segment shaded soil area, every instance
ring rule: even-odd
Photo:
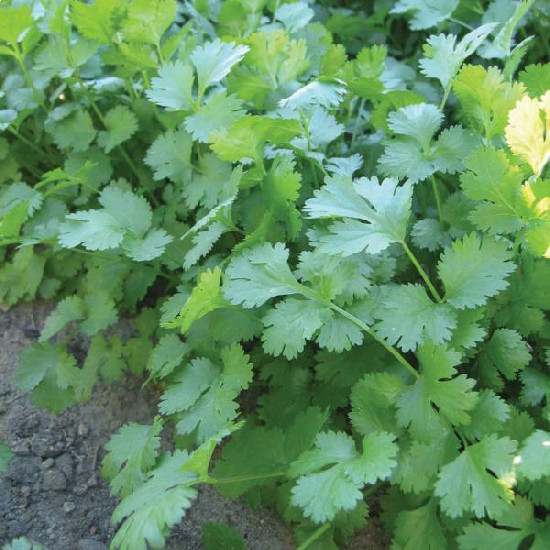
[[[26,536],[45,545],[50,550],[106,550],[115,530],[109,520],[117,501],[110,496],[108,487],[101,477],[100,468],[104,445],[114,431],[127,422],[150,423],[155,413],[157,398],[153,388],[142,390],[140,381],[132,377],[112,386],[98,385],[88,403],[73,408],[58,416],[36,409],[29,396],[19,393],[13,385],[14,373],[22,350],[36,339],[50,308],[41,305],[17,307],[10,311],[0,311],[0,437],[10,445],[15,454],[8,474],[0,480],[0,545],[16,537]],[[288,529],[270,509],[251,510],[241,502],[223,499],[211,487],[203,487],[195,504],[181,523],[174,529],[166,547],[170,550],[202,550],[201,525],[208,521],[220,521],[236,528],[243,534],[248,550],[290,550],[295,547]],[[387,539],[374,520],[369,528],[357,536],[351,545],[351,550],[383,550],[388,548]]]

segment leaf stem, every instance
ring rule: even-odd
[[[33,143],[19,132],[10,126],[7,127],[8,131],[18,139],[37,153],[43,158],[48,161],[55,162],[49,155]]]
[[[296,550],[305,550],[311,546],[311,544],[321,537],[331,526],[330,522],[321,526],[308,537],[303,543],[298,546]]]
[[[214,478],[210,476],[204,482],[213,485],[219,485],[235,483],[258,480],[266,479],[285,476],[287,472],[271,472],[273,473],[263,474],[249,475],[237,476],[222,478]]]
[[[401,241],[401,244],[410,260],[416,268],[419,274],[425,283],[433,297],[438,303],[442,303],[442,299],[436,288],[432,284],[427,274],[421,266],[417,259],[404,241]]]
[[[444,92],[439,108],[441,111],[443,110],[451,90],[451,84],[449,83],[445,89]]]
[[[364,108],[365,103],[365,99],[363,98],[362,98],[359,105],[358,111],[357,111],[351,139],[350,150],[353,151],[355,142],[359,128],[359,124],[361,119],[361,114]]]
[[[441,200],[438,185],[433,174],[430,179],[437,207],[440,226],[443,231],[443,227],[444,228],[442,211]]]
[[[374,330],[352,314],[329,301],[326,305],[353,323],[365,332],[370,335],[373,339],[379,343],[411,374],[416,378],[420,377],[417,371],[398,350],[386,342],[386,341],[376,334]]]

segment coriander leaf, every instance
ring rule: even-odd
[[[233,123],[228,129],[211,132],[209,139],[211,143],[211,147],[221,160],[232,162],[236,162],[246,158],[252,159],[258,163],[263,162],[263,151],[266,141],[276,145],[289,142],[302,132],[300,124],[297,120],[289,119],[263,117],[252,115],[246,115]]]
[[[42,544],[30,540],[26,537],[19,537],[2,546],[2,550],[46,550]]]
[[[453,11],[458,7],[459,0],[399,0],[392,9],[390,13],[403,13],[412,12],[413,14],[409,24],[411,30],[421,30],[430,28],[450,18]]]
[[[45,342],[54,336],[65,327],[69,323],[83,319],[85,315],[84,303],[80,297],[75,295],[75,296],[68,297],[58,303],[54,311],[46,318],[40,337],[40,342]]]
[[[479,392],[479,398],[475,407],[471,412],[472,417],[476,421],[461,427],[461,433],[470,440],[480,440],[485,436],[497,432],[501,432],[505,422],[510,418],[510,406],[502,399],[491,390],[483,390]]]
[[[380,303],[374,314],[375,318],[379,320],[374,327],[378,335],[387,340],[390,345],[398,345],[404,351],[414,351],[418,345],[428,342],[439,344],[450,340],[453,332],[457,325],[456,316],[452,308],[445,304],[438,304],[431,301],[426,292],[425,287],[409,284],[386,288],[379,299]]]
[[[199,261],[201,257],[202,257],[209,253],[215,243],[219,240],[221,236],[229,230],[226,224],[220,221],[214,221],[205,229],[199,231],[192,237],[193,247],[186,253],[183,264],[185,269],[188,269]]]
[[[330,312],[327,308],[312,300],[308,300],[292,298],[287,298],[279,303],[264,316],[263,321],[266,328],[262,338],[265,351],[273,355],[283,354],[288,360],[297,356],[304,348],[307,340],[311,339],[314,333],[322,326]]]
[[[480,354],[478,359],[480,372],[479,377],[496,390],[502,390],[503,386],[503,382],[500,378],[497,373],[500,373],[505,379],[510,380],[516,379],[518,372],[526,367],[532,358],[527,344],[516,331],[508,329],[501,328],[495,330],[491,338],[485,345]]]
[[[150,261],[158,257],[164,253],[167,244],[173,241],[173,238],[161,229],[152,229],[145,235],[139,238],[132,235],[127,235],[122,244],[124,250],[127,256],[137,262],[145,262]]]
[[[102,462],[102,475],[109,481],[112,495],[120,494],[123,499],[133,493],[147,478],[146,472],[154,466],[160,444],[160,434],[163,425],[161,420],[158,416],[151,425],[142,425],[134,423],[128,423],[121,427],[116,434],[112,435],[109,441],[105,446],[107,453]]]
[[[155,180],[161,180],[165,178],[169,178],[178,182],[184,180],[191,172],[191,165],[190,160],[192,144],[193,143],[190,135],[182,130],[173,131],[169,130],[157,138],[148,150],[144,162],[153,168]]]
[[[14,455],[10,448],[4,441],[0,440],[0,476],[4,475],[8,471],[11,460]]]
[[[244,353],[239,345],[234,344],[223,349],[221,355],[223,366],[216,365],[205,358],[196,359],[189,364],[176,379],[174,383],[164,392],[159,409],[164,414],[178,414],[177,431],[183,434],[190,434],[197,428],[196,440],[201,444],[214,434],[218,433],[226,424],[236,416],[238,404],[234,401],[242,391],[248,387],[252,380],[252,366],[249,362],[249,356]]]
[[[168,334],[162,337],[149,356],[146,367],[153,377],[158,378],[164,378],[175,370],[183,361],[190,351],[187,343],[182,341],[176,334]]]
[[[279,106],[290,109],[294,111],[298,111],[318,105],[328,109],[332,107],[337,107],[342,101],[346,92],[346,88],[339,83],[320,81],[313,81],[295,91],[292,95],[279,101]],[[290,4],[285,5],[290,6]]]
[[[95,0],[90,3],[86,3],[74,0],[70,4],[70,18],[82,35],[91,40],[103,44],[108,44],[112,42],[118,26],[117,22],[122,13],[124,6],[117,0]]]
[[[517,496],[514,502],[508,505],[507,509],[499,516],[495,526],[485,522],[472,522],[464,528],[463,533],[457,539],[460,550],[486,550],[486,548],[497,548],[501,550],[516,550],[521,547],[522,541],[532,538],[531,550],[542,550],[546,547],[550,528],[548,521],[542,523],[534,517],[534,512],[532,503],[522,496]]]
[[[187,117],[185,121],[185,126],[187,130],[196,140],[204,143],[208,143],[210,134],[215,130],[222,131],[226,130],[230,127],[232,123],[240,119],[246,113],[241,109],[242,101],[232,96],[227,96],[226,92],[222,92],[215,94],[193,114]]]
[[[60,121],[48,123],[46,127],[51,134],[55,143],[59,149],[71,149],[78,152],[86,151],[96,135],[96,131],[91,118],[88,112],[84,110],[79,110]]]
[[[290,270],[287,263],[289,253],[286,247],[281,243],[272,244],[266,243],[262,246],[257,246],[240,254],[232,259],[226,271],[227,280],[224,285],[224,295],[231,303],[248,308],[261,306],[268,300],[274,297],[301,293],[301,286]]]
[[[190,459],[186,451],[175,451],[173,455],[168,455],[157,468],[152,471],[148,479],[132,493],[122,500],[113,513],[112,519],[114,523],[122,522],[112,541],[113,547],[120,550],[147,550],[148,545],[159,548],[164,546],[166,530],[178,523],[191,505],[191,501],[197,496],[197,491],[192,485],[196,484],[197,475],[189,471],[182,471],[182,467]]]
[[[304,207],[310,218],[344,217],[344,221],[334,223],[329,227],[330,233],[319,238],[319,251],[347,256],[364,250],[372,254],[382,252],[392,243],[404,241],[412,201],[412,186],[408,183],[399,187],[396,179],[386,178],[380,184],[378,178],[352,180],[342,176],[331,176],[326,178],[324,187],[314,193],[315,197],[307,201]]]
[[[526,97],[517,102],[516,106],[508,113],[508,124],[506,128],[506,140],[510,149],[530,166],[534,174],[538,177],[546,164],[550,159],[550,91],[547,91],[539,100]]]
[[[461,516],[465,512],[471,512],[477,517],[482,518],[486,515],[492,518],[498,517],[507,507],[512,498],[512,489],[506,480],[513,468],[513,461],[517,446],[516,442],[511,440],[507,437],[499,438],[493,434],[468,447],[453,461],[442,468],[435,486],[435,494],[441,498],[441,506],[443,511],[452,518]]]
[[[531,481],[535,481],[546,475],[550,472],[550,433],[542,430],[537,430],[525,440],[518,454],[517,460],[517,469],[519,475]]]
[[[31,299],[35,297],[38,288],[44,277],[45,258],[39,254],[35,254],[32,245],[26,245],[19,248],[14,254],[11,262],[5,262],[0,268],[0,300],[9,305],[13,305],[22,298]]]
[[[109,213],[103,210],[88,210],[67,215],[65,222],[60,225],[59,243],[66,248],[75,248],[81,244],[88,250],[105,250],[118,247],[121,243],[123,238],[123,229],[116,219],[112,217]]]
[[[511,262],[512,254],[505,242],[497,241],[486,236],[482,241],[474,232],[460,240],[456,240],[442,255],[438,265],[438,272],[446,290],[445,300],[458,309],[471,308],[485,304],[487,299],[496,295],[508,286],[507,278],[515,269],[515,264]]]
[[[201,528],[203,543],[206,550],[246,550],[242,536],[238,530],[223,524],[209,521],[203,524]]]
[[[425,506],[421,506],[412,510],[407,510],[400,513],[396,520],[396,528],[393,548],[396,550],[418,550],[421,548],[424,550],[446,550],[449,548],[446,534],[437,511],[437,500],[432,498]]]
[[[138,123],[137,118],[133,112],[122,104],[110,110],[105,116],[104,119],[106,127],[106,131],[99,132],[98,139],[98,144],[108,153],[114,148],[130,138],[138,130]]]
[[[544,64],[528,65],[519,75],[519,81],[525,86],[530,97],[535,98],[542,96],[546,91],[550,89],[550,64]]]
[[[172,111],[185,110],[190,110],[193,104],[192,89],[194,80],[193,69],[179,60],[173,63],[168,63],[159,69],[159,77],[154,77],[151,82],[151,88],[145,91],[147,98],[154,103],[167,109]]]
[[[221,42],[218,38],[216,40],[197,47],[191,55],[191,60],[196,68],[198,81],[199,97],[210,86],[218,82],[228,74],[233,66],[241,60],[250,48],[245,45],[237,45],[231,42]]]
[[[519,84],[506,82],[501,72],[495,67],[484,68],[480,65],[465,65],[453,81],[453,89],[461,105],[463,118],[471,124],[489,143],[493,136],[504,134],[509,112],[524,93],[523,87]]]
[[[391,113],[388,117],[388,126],[396,134],[403,136],[387,142],[384,153],[379,159],[378,164],[379,168],[383,174],[401,178],[406,178],[412,183],[422,180],[437,171],[455,173],[461,169],[464,156],[469,154],[474,144],[471,136],[461,128],[457,126],[444,130],[436,141],[433,139],[443,120],[443,114],[437,107],[424,103],[404,107]]]
[[[18,6],[4,6],[0,11],[0,40],[12,45],[18,44],[22,40],[22,35],[26,30],[30,28],[33,23],[33,15],[30,7],[26,5],[22,5]]]
[[[494,234],[516,232],[522,228],[524,224],[522,220],[523,214],[520,199],[520,189],[523,178],[519,169],[510,164],[504,152],[498,151],[492,147],[478,147],[464,162],[466,170],[461,176],[461,185],[465,195],[469,198],[480,202],[469,216],[475,225],[485,231],[489,231]]]
[[[488,23],[478,27],[466,35],[457,44],[457,36],[452,34],[448,35],[441,34],[437,35],[431,35],[424,46],[423,51],[425,57],[421,59],[419,63],[422,73],[426,76],[432,78],[437,78],[445,89],[448,87],[452,79],[458,72],[464,60],[475,52],[475,51],[496,27],[498,23]]]
[[[478,395],[472,391],[475,381],[466,377],[464,374],[456,376],[455,366],[460,363],[460,354],[445,347],[429,343],[419,348],[417,353],[420,366],[420,375],[412,386],[410,386],[399,395],[396,402],[398,423],[404,427],[408,427],[413,436],[422,441],[427,442],[444,434],[449,429],[444,427],[443,418],[453,425],[468,425],[471,420],[471,411],[477,403]]]
[[[176,0],[133,0],[129,5],[126,19],[123,25],[122,31],[126,39],[131,42],[143,42],[158,46],[163,35],[174,21],[176,17],[177,5]]]
[[[221,289],[221,271],[219,267],[215,267],[214,270],[207,270],[200,275],[198,282],[185,302],[176,319],[167,324],[167,328],[179,328],[183,334],[187,332],[194,322],[200,319],[215,309],[229,307],[231,304],[222,296]]]
[[[397,446],[394,442],[395,435],[385,432],[375,432],[363,438],[363,452],[358,452],[352,438],[343,432],[324,432],[317,437],[314,449],[303,453],[291,466],[289,470],[290,477],[298,477],[298,481],[292,490],[292,503],[302,508],[305,516],[310,518],[317,524],[333,519],[340,510],[353,510],[362,497],[361,488],[366,484],[373,484],[379,479],[383,480],[388,477],[396,463]]]
[[[113,186],[109,186],[104,188],[100,194],[99,199],[100,204],[104,207],[105,211],[118,221],[121,226],[137,236],[141,236],[150,228],[152,220],[152,211],[151,207],[146,199],[137,195],[130,191],[125,191]]]
[[[274,17],[276,20],[281,21],[288,31],[288,32],[293,33],[306,26],[313,17],[315,12],[310,8],[306,2],[299,1],[296,2],[284,4],[278,7],[275,12]]]

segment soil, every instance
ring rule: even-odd
[[[13,385],[14,372],[23,348],[35,341],[51,306],[33,305],[0,312],[0,438],[6,441],[15,453],[8,474],[0,479],[0,546],[14,538],[24,536],[41,543],[50,550],[106,550],[114,532],[109,519],[117,501],[110,496],[108,486],[101,478],[100,467],[104,446],[111,434],[126,422],[149,423],[154,417],[157,399],[153,389],[143,391],[139,380],[131,377],[111,386],[98,385],[90,401],[56,416],[35,408],[29,396],[18,392]],[[271,510],[264,508],[252,510],[240,501],[223,499],[211,487],[202,487],[196,502],[182,522],[173,531],[165,547],[169,550],[202,550],[201,525],[208,521],[219,521],[237,528],[245,539],[248,550],[290,550],[295,547],[289,530]],[[350,550],[384,550],[389,548],[387,539],[376,520],[372,520],[368,527],[353,540]]]

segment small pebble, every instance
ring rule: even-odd
[[[78,424],[77,431],[78,436],[83,437],[88,435],[89,431],[88,427],[83,423],[81,422]]]
[[[50,469],[54,464],[54,459],[52,458],[48,458],[42,462],[42,468],[45,469]]]
[[[85,494],[87,492],[88,488],[88,486],[83,484],[84,485],[79,485],[73,489],[73,493],[77,495],[77,496],[81,496]]]
[[[63,506],[64,512],[68,514],[75,510],[76,506],[73,502],[67,501],[69,502],[65,502]]]
[[[88,487],[96,487],[98,484],[97,478],[95,475],[91,475],[93,476],[90,476],[87,482]]]
[[[44,472],[44,489],[47,490],[61,491],[65,490],[67,485],[67,481],[63,473],[57,470],[53,469],[49,469]]]

